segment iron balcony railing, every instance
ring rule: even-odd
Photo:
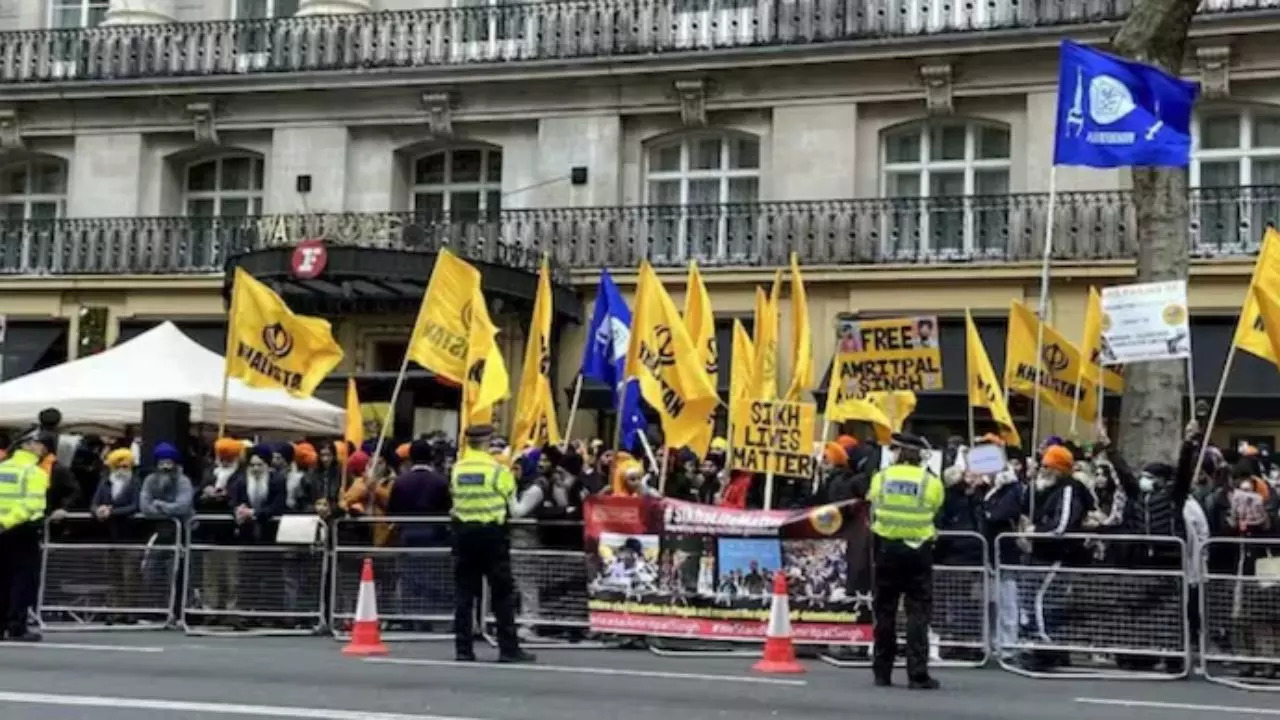
[[[87,29],[15,31],[0,33],[0,84],[219,76],[326,71],[374,71],[434,66],[647,55],[731,48],[810,45],[830,42],[890,39],[1027,28],[1050,28],[1120,21],[1127,16],[1135,0],[731,0],[555,0],[539,2],[313,17],[112,26]],[[1280,10],[1274,0],[1206,0],[1200,12],[1208,15]]]
[[[570,208],[507,210],[486,214],[365,213],[208,219],[183,217],[63,219],[0,223],[0,274],[194,274],[223,272],[227,259],[256,250],[291,247],[302,239],[321,238],[332,246],[432,252],[444,246],[469,259],[533,271],[545,252],[562,280],[569,269],[634,268],[645,257],[658,266],[677,267],[694,258],[705,267],[771,267],[784,265],[793,251],[803,264],[836,266],[1037,261],[1040,257],[1049,212],[1046,194],[808,201],[725,205]],[[1191,196],[1190,252],[1196,257],[1244,257],[1256,253],[1264,228],[1280,216],[1280,186],[1195,190]],[[1054,255],[1062,261],[1125,260],[1136,255],[1134,210],[1128,192],[1060,193],[1055,212]]]

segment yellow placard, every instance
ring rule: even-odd
[[[936,315],[898,318],[847,321],[840,324],[835,373],[841,380],[843,397],[861,398],[872,392],[917,391],[936,390],[942,388],[943,378]]]
[[[733,408],[731,457],[729,464],[732,469],[764,473],[770,472],[780,476],[806,477],[811,475],[814,469],[813,449],[816,409],[813,403],[796,403],[771,400],[752,400],[739,403]]]

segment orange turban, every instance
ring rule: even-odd
[[[826,460],[833,466],[843,466],[848,464],[848,454],[845,448],[837,442],[828,442],[824,447],[823,453]]]
[[[850,453],[858,446],[858,442],[854,437],[847,435],[840,435],[835,442],[846,452],[846,455]]]
[[[1074,467],[1074,457],[1070,451],[1059,445],[1054,445],[1046,449],[1043,454],[1042,463],[1043,466],[1058,473],[1067,474],[1071,473]]]
[[[402,461],[409,459],[410,443],[402,443],[396,447],[395,454],[398,459]]]
[[[308,469],[315,467],[318,460],[318,454],[314,446],[306,442],[299,442],[294,445],[295,458],[295,462],[299,468]]]
[[[216,440],[214,444],[214,451],[217,458],[224,460],[232,460],[240,458],[244,450],[244,446],[242,442],[229,437],[221,437]]]

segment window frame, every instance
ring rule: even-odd
[[[0,173],[5,173],[20,167],[26,169],[26,186],[21,194],[0,194],[0,205],[15,205],[19,204],[23,206],[23,222],[32,222],[31,211],[32,205],[51,203],[56,206],[54,220],[65,217],[69,182],[69,163],[61,158],[37,157],[24,159],[0,165]],[[41,165],[57,167],[61,175],[61,193],[52,194],[32,192],[32,183],[36,167]]]
[[[489,163],[493,153],[498,153],[505,162],[505,153],[502,147],[485,144],[462,144],[432,149],[412,156],[408,163],[409,180],[408,187],[408,205],[415,216],[422,217],[434,211],[418,207],[417,200],[419,194],[439,193],[443,199],[440,212],[453,222],[452,194],[456,192],[476,192],[479,197],[477,212],[479,218],[488,218],[500,213],[504,207],[503,176],[503,165],[499,163],[497,180],[489,179]],[[458,151],[480,151],[480,181],[456,182],[452,181],[453,169],[453,154]],[[417,179],[418,164],[435,155],[443,155],[444,178],[442,182],[418,184]],[[489,208],[489,194],[497,192],[499,204],[497,208]]]
[[[716,205],[740,204],[729,201],[729,181],[736,179],[756,179],[756,199],[749,203],[758,203],[762,176],[762,158],[760,137],[751,134],[729,130],[713,130],[684,133],[651,141],[644,147],[644,187],[645,205],[655,205],[651,187],[652,183],[678,181],[680,186],[678,207],[689,206],[689,183],[695,181],[718,180],[718,188]],[[713,169],[694,169],[690,167],[694,143],[711,138],[720,139],[720,167]],[[756,166],[752,168],[729,168],[730,143],[735,140],[750,140],[756,144]],[[680,169],[672,171],[654,171],[652,159],[655,152],[676,144],[680,146]]]
[[[247,200],[250,212],[244,217],[255,217],[263,215],[265,204],[266,171],[265,158],[259,154],[250,152],[231,152],[201,159],[187,163],[183,168],[182,185],[182,211],[183,217],[207,220],[219,220],[226,217],[223,212],[223,204],[225,200]],[[246,159],[250,161],[250,190],[223,189],[224,167],[227,160]],[[191,174],[194,169],[209,163],[215,163],[214,190],[191,190]],[[208,218],[190,214],[190,205],[192,200],[213,200],[215,212]],[[261,178],[260,186],[253,189],[253,179]]]
[[[1193,113],[1191,125],[1192,144],[1190,165],[1188,169],[1188,185],[1195,199],[1190,208],[1193,254],[1209,256],[1248,253],[1258,249],[1264,224],[1280,212],[1280,201],[1250,190],[1263,185],[1254,179],[1257,161],[1273,161],[1280,165],[1280,145],[1255,147],[1254,130],[1258,118],[1265,115],[1280,121],[1280,109],[1233,105],[1212,105]],[[1229,115],[1237,117],[1237,146],[1230,148],[1202,148],[1202,134],[1206,117]],[[1234,185],[1201,187],[1204,162],[1235,164],[1236,180]]]
[[[103,19],[110,8],[110,0],[47,0],[46,5],[46,26],[51,29],[58,30],[70,30],[97,27],[88,23],[89,17],[96,4],[103,9]],[[80,12],[79,22],[75,26],[65,27],[55,25],[55,19],[58,15],[58,10],[78,4]]]
[[[1005,255],[1006,247],[979,247],[978,216],[999,220],[1007,229],[1014,160],[1013,132],[1009,123],[983,118],[957,117],[953,118],[924,118],[882,129],[879,139],[879,185],[885,211],[882,252],[890,258],[924,255],[944,258],[999,257]],[[958,125],[964,128],[964,153],[961,159],[931,159],[934,130]],[[962,229],[959,247],[935,248],[931,230],[935,215],[960,214]],[[915,206],[914,223],[919,232],[919,244],[910,248],[901,243],[893,245],[894,238],[902,234],[895,230],[903,213],[894,207],[895,201],[908,202]],[[980,132],[984,129],[995,129],[1006,133],[1008,152],[1004,158],[978,158]],[[892,139],[910,133],[916,134],[918,154],[915,161],[889,161],[889,150]],[[934,173],[961,174],[963,187],[960,195],[932,196],[932,177]],[[1004,172],[1006,191],[997,195],[980,195],[976,193],[976,177],[979,172]],[[919,184],[919,192],[913,196],[891,194],[894,176],[915,175]]]
[[[269,11],[264,19],[275,19],[294,16],[293,14],[285,15],[281,15],[277,10],[279,4],[282,0],[261,0],[268,4]],[[233,20],[249,20],[254,18],[242,18],[240,10],[241,3],[247,0],[231,0],[230,18]],[[298,5],[301,6],[301,0],[298,0]]]

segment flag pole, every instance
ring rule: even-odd
[[[372,478],[376,463],[382,452],[390,425],[394,417],[396,404],[401,391],[409,360],[409,351],[407,348],[394,384],[387,412],[381,425],[373,456],[370,459],[365,477]],[[466,382],[465,377],[461,390],[464,396],[464,401],[460,410],[461,414],[466,412],[465,404]],[[463,438],[459,438],[461,449]]]
[[[1237,347],[1233,339],[1226,358],[1223,370],[1206,425],[1203,434],[1203,438],[1195,467],[1193,471],[1198,474],[1203,462],[1220,406],[1230,372],[1233,365]]]
[[[966,396],[968,427],[968,444],[972,445],[976,440],[976,427],[975,410],[969,390],[972,386],[973,369],[970,365],[970,353],[968,345],[970,340],[969,333],[971,326],[976,333],[976,326],[972,326],[970,307],[965,308],[966,317]]]
[[[221,391],[218,432],[217,437],[221,438],[225,436],[228,419],[228,407],[229,385],[230,378],[229,365],[232,356],[235,350],[235,323],[238,312],[236,285],[235,278],[233,274],[230,304],[227,325],[227,335]]]
[[[1186,367],[1187,377],[1188,405],[1188,422],[1192,422],[1196,420],[1196,398],[1194,376],[1193,352],[1194,346],[1192,346],[1192,351],[1188,352]]]
[[[562,437],[561,450],[568,448],[576,414],[579,404],[583,383],[583,377],[581,371],[577,376],[569,414],[565,430]]]
[[[1033,454],[1039,441],[1040,421],[1041,374],[1044,364],[1042,356],[1044,341],[1044,330],[1047,319],[1050,273],[1057,199],[1056,195],[1057,165],[1051,167],[1049,182],[1049,194],[1041,273],[1041,285],[1038,309],[1039,319],[1035,356],[1036,360],[1036,374],[1032,404],[1032,428],[1031,447]],[[1035,493],[1031,492],[1029,508],[1031,517],[1035,518]]]

